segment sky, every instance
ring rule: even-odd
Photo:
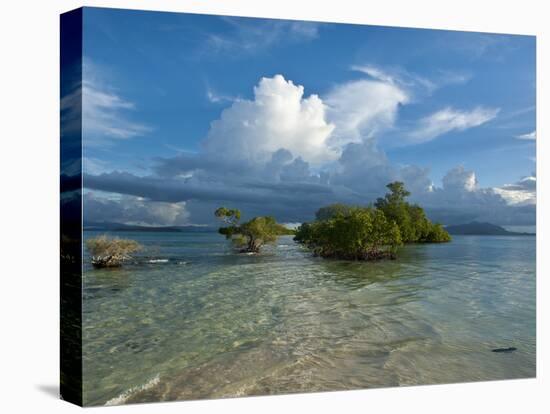
[[[272,214],[279,222],[296,223],[311,220],[319,207],[336,202],[367,205],[386,192],[385,184],[400,179],[412,193],[411,200],[424,206],[430,218],[447,225],[477,220],[510,226],[534,226],[536,201],[535,36],[525,36],[173,13],[84,8],[82,116],[85,222],[117,222],[152,226],[214,224],[213,211],[220,205],[242,209],[244,218]]]

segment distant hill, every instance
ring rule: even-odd
[[[203,226],[155,226],[157,227],[149,226],[130,225],[121,223],[105,222],[98,223],[94,222],[87,223],[84,223],[84,230],[92,231],[111,231],[142,232],[208,232],[217,231],[213,227]]]
[[[500,226],[485,222],[471,222],[466,224],[452,225],[446,226],[445,228],[450,234],[457,235],[499,235],[524,236],[533,235],[533,233],[528,233],[512,232],[507,230]]]

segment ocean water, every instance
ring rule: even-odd
[[[116,236],[137,239],[147,249],[123,268],[97,270],[86,264],[84,277],[83,330],[84,403],[90,405],[117,404],[166,400],[210,398],[493,380],[534,377],[536,373],[535,260],[535,237],[455,236],[451,244],[409,245],[401,248],[398,260],[363,263],[317,259],[286,235],[257,255],[236,254],[222,236],[215,233],[180,233],[118,232]],[[512,352],[494,353],[493,348],[518,348]],[[86,239],[98,233],[85,232]]]

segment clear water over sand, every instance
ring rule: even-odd
[[[146,255],[120,269],[95,270],[85,266],[83,316],[84,397],[85,404],[118,404],[123,403],[381,387],[534,377],[535,373],[535,237],[456,236],[450,244],[405,246],[400,252],[398,260],[373,263],[356,263],[315,258],[286,236],[259,255],[236,255],[222,236],[214,233],[120,233],[116,235],[135,239],[147,246]],[[491,349],[515,346],[514,353],[491,353]],[[85,237],[96,235],[87,231]]]

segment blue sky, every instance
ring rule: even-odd
[[[125,221],[146,224],[208,223],[204,210],[222,202],[239,203],[239,197],[191,192],[175,197],[172,188],[181,186],[243,190],[243,206],[260,215],[267,185],[301,185],[302,207],[288,214],[282,210],[292,198],[275,199],[269,213],[288,221],[309,219],[317,203],[338,201],[367,202],[383,189],[384,180],[401,179],[416,191],[417,200],[429,206],[435,218],[448,222],[470,218],[481,219],[498,204],[503,214],[496,219],[503,224],[534,224],[536,123],[535,116],[535,37],[367,26],[88,8],[84,11],[84,44],[83,115],[85,170],[89,177],[88,196],[91,203],[118,203],[111,218],[92,214],[94,219],[109,221],[123,220],[119,206],[134,202],[144,207]],[[167,220],[145,214],[154,209],[166,211]],[[452,207],[466,209],[477,206],[464,216],[449,211]],[[257,202],[250,189],[259,186]],[[280,195],[281,188],[269,190]],[[176,209],[181,214],[173,220]]]

